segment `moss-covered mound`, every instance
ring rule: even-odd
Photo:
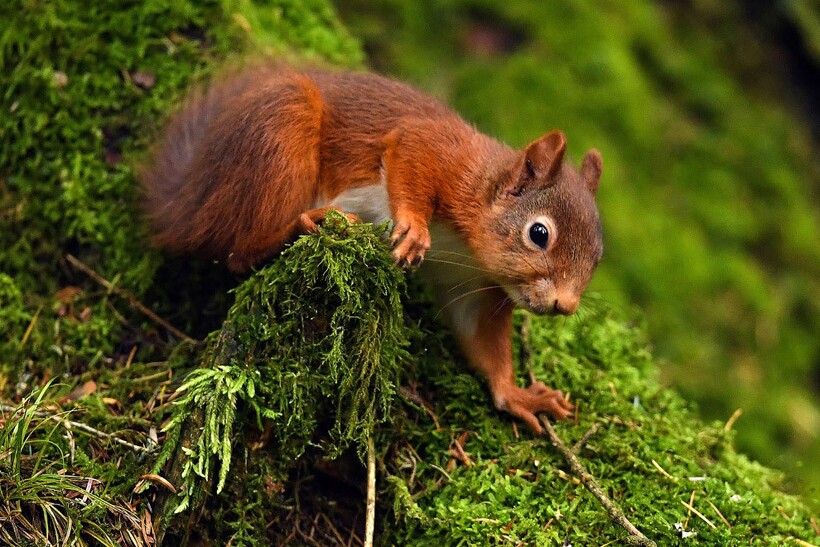
[[[548,384],[570,390],[578,409],[575,420],[556,424],[558,435],[571,447],[584,467],[623,510],[629,520],[659,545],[740,545],[755,541],[773,545],[791,537],[817,542],[820,535],[812,525],[810,510],[798,499],[778,492],[779,475],[734,451],[731,424],[703,424],[678,394],[657,385],[657,367],[647,349],[643,328],[610,311],[600,309],[577,320],[532,319],[529,345],[534,374]],[[461,366],[438,355],[422,361],[416,371],[426,412],[416,406],[404,407],[390,436],[389,479],[397,523],[386,528],[387,544],[403,545],[458,544],[600,545],[627,541],[627,534],[610,521],[604,508],[569,471],[568,464],[549,442],[514,427],[507,417],[492,410],[485,389]]]
[[[210,488],[211,469],[219,465],[216,493],[222,492],[228,478],[234,445],[244,449],[246,461],[250,445],[271,453],[272,464],[262,477],[231,478],[243,489],[239,497],[245,497],[249,481],[267,479],[282,483],[311,445],[326,459],[335,459],[350,446],[363,456],[374,428],[388,420],[402,370],[411,363],[406,348],[413,332],[405,323],[401,298],[405,280],[372,225],[350,225],[343,215],[331,211],[317,236],[300,238],[271,265],[254,274],[236,290],[236,301],[220,330],[210,334],[200,360],[203,367],[192,371],[179,388],[163,449],[154,470],[161,474],[172,457],[183,485],[180,499],[169,504],[176,513],[188,508],[192,499],[199,500]],[[259,431],[245,431],[254,423]]]
[[[355,225],[331,214],[319,234],[302,238],[277,260],[244,281],[219,274],[218,265],[162,256],[148,248],[137,212],[133,166],[188,83],[206,75],[234,52],[266,50],[356,64],[361,55],[325,1],[126,3],[43,2],[15,0],[0,7],[0,83],[0,305],[0,542],[13,545],[60,544],[148,545],[161,537],[164,543],[346,545],[362,537],[364,506],[363,446],[372,437],[378,457],[377,541],[382,544],[548,544],[561,541],[594,545],[625,538],[545,439],[535,438],[495,410],[479,378],[467,371],[418,286],[405,295],[404,276],[391,262],[378,227]],[[820,535],[803,502],[778,491],[778,476],[733,451],[731,427],[702,424],[678,395],[659,387],[641,329],[599,303],[572,320],[533,319],[526,344],[536,377],[573,393],[578,419],[557,426],[583,465],[642,532],[664,545],[702,540],[709,543],[782,542],[788,537],[817,542]]]

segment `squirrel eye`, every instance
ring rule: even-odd
[[[529,230],[529,235],[530,239],[534,244],[545,250],[549,242],[549,232],[546,226],[540,223],[534,223]]]

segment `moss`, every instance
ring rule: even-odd
[[[647,349],[644,328],[630,323],[624,316],[604,308],[586,312],[583,320],[533,319],[530,344],[535,375],[550,385],[570,390],[578,409],[576,420],[555,425],[560,435],[571,446],[595,426],[595,432],[578,452],[579,458],[636,526],[661,545],[685,544],[674,523],[688,523],[685,531],[697,533],[697,541],[705,544],[742,545],[753,539],[771,545],[791,536],[816,542],[809,508],[798,499],[780,491],[782,477],[734,451],[732,433],[721,423],[703,424],[682,397],[656,383],[657,367]],[[389,519],[384,544],[425,545],[435,542],[446,544],[561,544],[599,545],[626,541],[625,533],[610,522],[603,507],[570,475],[568,466],[546,440],[515,430],[507,417],[494,411],[484,388],[470,373],[451,361],[446,367],[437,358],[415,370],[421,384],[431,386],[425,397],[441,428],[414,405],[405,405],[390,440],[397,456],[387,465],[396,521]],[[454,455],[453,443],[466,437],[463,448],[473,462],[469,466]],[[685,508],[694,491],[694,506],[717,526],[712,528]],[[733,528],[726,527],[709,502],[719,509]]]
[[[107,0],[87,6],[77,2],[50,3],[33,0],[12,0],[0,7],[4,28],[0,36],[0,108],[5,114],[0,123],[0,269],[13,277],[23,290],[56,291],[60,277],[59,258],[67,249],[79,254],[108,278],[119,276],[121,283],[141,294],[148,288],[161,259],[154,253],[145,253],[145,236],[136,206],[132,165],[156,133],[156,128],[193,79],[202,78],[227,56],[264,44],[270,53],[323,57],[355,65],[360,58],[356,42],[345,34],[326,1],[268,1],[142,2],[125,6],[120,0]],[[247,20],[257,21],[264,30],[256,33]]]
[[[237,534],[254,529],[263,537],[267,517],[257,497],[265,488],[257,484],[264,479],[281,485],[310,448],[312,458],[336,459],[345,449],[354,448],[362,458],[373,429],[389,420],[402,368],[411,362],[405,348],[414,331],[405,323],[401,297],[405,287],[402,272],[394,264],[378,229],[370,225],[350,225],[342,215],[331,211],[316,236],[300,238],[275,261],[252,276],[236,289],[236,300],[221,329],[209,337],[201,359],[202,367],[190,373],[181,387],[162,453],[154,468],[161,474],[167,461],[172,461],[171,475],[179,473],[182,485],[180,498],[169,503],[175,513],[199,504],[214,481],[217,496],[225,489],[231,493],[218,521],[212,521],[218,530],[234,529]],[[247,521],[253,513],[260,519],[254,524]],[[254,453],[263,444],[267,453]],[[242,469],[236,474],[231,470],[236,464]]]
[[[101,435],[114,432],[121,440],[151,447],[171,408],[167,402],[180,369],[190,370],[196,362],[193,352],[130,306],[130,300],[103,288],[63,260],[71,252],[106,279],[197,336],[219,324],[230,302],[224,291],[214,290],[215,282],[224,288],[237,280],[213,274],[214,266],[195,261],[170,259],[148,248],[138,209],[133,170],[166,115],[192,82],[204,78],[226,59],[264,44],[270,53],[330,58],[356,65],[360,57],[356,42],[344,32],[325,1],[256,3],[232,1],[125,3],[113,0],[95,3],[16,0],[0,5],[0,90],[0,250],[0,388],[3,402],[15,402],[53,377],[61,381],[48,392],[48,412],[59,407],[76,410],[75,418],[101,431],[100,435],[79,433],[70,441],[57,435],[51,440],[72,458],[52,459],[51,466],[68,477],[91,477],[105,485],[104,498],[131,497],[136,482],[157,455],[146,458]],[[266,33],[254,33],[247,21],[262,13],[279,13],[277,24],[267,21]],[[86,540],[75,520],[72,541]],[[61,494],[73,496],[69,482]],[[135,508],[148,499],[132,498]],[[182,291],[181,286],[203,288]],[[118,536],[106,529],[110,539]]]
[[[0,367],[7,368],[12,360],[16,358],[18,351],[23,344],[24,331],[26,324],[31,320],[30,315],[26,313],[21,292],[12,278],[0,272],[0,332],[4,333],[0,343],[0,354],[3,355]]]

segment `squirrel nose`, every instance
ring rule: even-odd
[[[555,312],[565,315],[570,315],[576,311],[579,306],[580,301],[580,297],[576,295],[562,295],[555,299],[554,308]]]

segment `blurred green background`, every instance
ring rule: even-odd
[[[575,161],[591,146],[602,150],[605,174],[598,197],[605,227],[605,257],[590,290],[623,309],[644,311],[656,354],[666,361],[662,379],[698,403],[705,417],[726,420],[739,407],[744,413],[736,423],[739,447],[766,464],[790,471],[797,488],[817,497],[820,472],[820,172],[817,155],[820,53],[820,4],[814,0],[749,3],[727,0],[668,1],[474,0],[336,0],[337,11],[353,35],[362,40],[371,68],[407,80],[449,102],[479,129],[518,147],[554,128],[564,129]]]

